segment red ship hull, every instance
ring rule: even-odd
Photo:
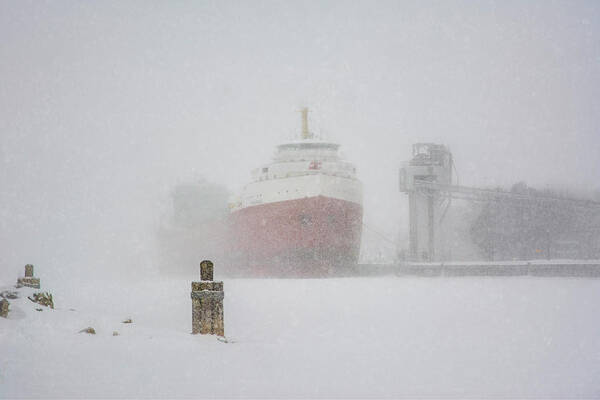
[[[313,277],[350,274],[356,266],[359,254],[362,229],[362,206],[353,202],[320,196],[251,206],[234,212],[230,215],[230,274],[241,276],[270,277]]]

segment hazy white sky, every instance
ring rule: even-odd
[[[75,264],[79,269],[151,264],[153,228],[164,209],[164,198],[174,182],[201,174],[236,191],[249,177],[250,169],[269,160],[275,145],[299,132],[299,107],[310,106],[312,130],[342,143],[346,157],[355,162],[365,186],[365,221],[393,236],[406,226],[404,199],[397,191],[397,168],[409,155],[413,141],[434,141],[449,145],[454,154],[462,183],[472,185],[509,185],[521,179],[534,186],[559,185],[600,189],[600,4],[594,1],[525,1],[231,2],[77,2],[5,1],[0,4],[0,217],[0,270],[31,262],[64,270]]]

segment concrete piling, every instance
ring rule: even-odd
[[[192,310],[192,334],[215,334],[219,336],[224,336],[224,323],[223,300],[224,299],[223,282],[217,282],[213,281],[214,264],[209,260],[205,260],[200,263],[200,268],[201,282],[192,282],[191,286]]]
[[[25,267],[25,273],[24,277],[18,278],[17,283],[17,287],[20,287],[24,286],[39,289],[40,287],[40,279],[34,277],[34,266],[31,264],[27,264]]]
[[[207,260],[205,260],[200,263],[201,275],[201,280],[204,281],[213,281],[214,265],[211,261]]]

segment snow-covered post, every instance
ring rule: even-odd
[[[25,267],[25,276],[17,279],[17,287],[20,287],[25,286],[39,289],[40,287],[40,279],[33,276],[33,265],[29,264],[28,263]]]
[[[215,334],[224,337],[223,298],[224,300],[223,282],[217,282],[213,281],[213,264],[210,260],[205,260],[200,263],[201,275],[201,282],[192,282],[191,286],[192,310],[192,334]]]

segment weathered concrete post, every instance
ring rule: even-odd
[[[9,301],[5,299],[1,299],[0,302],[0,317],[7,318],[9,310]]]
[[[40,278],[35,278],[33,274],[34,266],[28,263],[25,267],[25,276],[17,279],[17,287],[27,286],[28,287],[40,289]]]
[[[215,334],[220,336],[224,336],[224,323],[223,300],[224,299],[223,282],[217,282],[213,281],[213,264],[210,260],[205,260],[200,263],[201,282],[192,282],[191,286],[192,310],[192,334]]]
[[[204,281],[213,281],[214,270],[214,266],[212,262],[208,260],[205,260],[200,263],[201,280]]]

